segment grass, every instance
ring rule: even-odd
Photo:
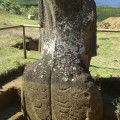
[[[23,50],[22,50],[12,47],[13,46],[19,43],[21,43],[23,42],[22,29],[20,28],[18,29],[12,29],[8,30],[0,31],[0,75],[5,74],[9,71],[16,69],[23,65],[25,65],[29,63],[33,62],[38,59],[40,59],[40,53],[38,52],[31,51],[27,51],[27,53],[28,59],[24,59],[23,56]],[[36,20],[29,20],[24,16],[17,15],[4,12],[1,12],[0,10],[0,27],[8,26],[12,25],[25,24],[38,24],[38,21]],[[39,33],[37,29],[27,28],[26,31],[26,36],[32,37],[39,36]]]
[[[30,63],[38,59],[40,59],[40,53],[32,51],[28,51],[27,53],[28,59],[24,59],[23,56],[23,50],[19,50],[15,48],[11,48],[10,50],[10,48],[6,50],[2,49],[4,50],[0,50],[0,56],[1,54],[0,63],[0,74],[6,73],[10,70],[15,69],[20,67],[18,66],[24,65],[28,63]]]
[[[28,20],[26,15],[26,17],[24,16],[13,14],[1,11],[0,12],[0,27],[11,25],[15,25],[24,24],[30,24],[37,25],[38,23],[38,21],[36,20]]]
[[[115,8],[104,6],[100,6],[102,7],[97,7],[97,21],[100,22],[110,17],[120,17],[120,8]]]
[[[97,43],[99,47],[97,53],[98,51],[98,55],[97,56],[92,58],[90,69],[92,76],[107,77],[120,77],[120,53],[119,55],[120,51],[120,33],[107,33],[103,32],[105,33],[98,33],[97,36]]]

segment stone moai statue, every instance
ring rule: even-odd
[[[40,0],[40,4],[41,8],[40,13],[40,25],[43,27],[41,36],[42,36],[43,43],[42,54],[42,58],[38,61],[32,65],[27,66],[23,78],[24,78],[22,90],[22,107],[25,119],[30,120],[102,120],[102,111],[103,113],[102,101],[100,93],[94,83],[91,77],[88,73],[89,62],[91,57],[96,55],[96,10],[94,0]]]

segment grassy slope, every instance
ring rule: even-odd
[[[120,77],[120,33],[107,33],[103,32],[105,33],[99,33],[97,34],[98,38],[97,44],[99,45],[98,51],[98,55],[96,57],[92,58],[90,70],[93,76],[108,77]]]
[[[31,51],[31,52],[28,51],[27,53],[28,59],[24,59],[23,56],[23,51],[21,50],[19,50],[15,48],[11,49],[3,50],[0,50],[0,57],[1,55],[0,62],[0,74],[6,73],[10,70],[17,68],[22,65],[24,65],[28,63],[32,62],[40,58],[40,54],[36,52]]]
[[[28,59],[24,59],[23,56],[24,56],[23,54],[23,50],[21,50],[11,47],[14,45],[18,43],[22,43],[23,40],[22,35],[22,30],[20,29],[10,29],[12,30],[8,30],[0,31],[0,74],[7,73],[7,71],[11,70],[27,63],[33,62],[34,61],[40,58],[40,53],[32,51],[27,51],[27,53]],[[38,21],[34,20],[28,20],[26,17],[12,14],[7,13],[3,12],[0,12],[0,27],[13,25],[22,24],[38,24]],[[34,32],[32,31],[33,34],[30,33],[32,32],[28,29],[29,34],[31,34],[34,38]],[[35,32],[36,34],[36,30],[34,30]]]
[[[120,78],[120,53],[119,55],[120,51],[120,33],[98,33],[97,36],[97,43],[99,46],[98,51],[98,55],[96,57],[92,58],[90,70],[92,75],[94,76],[103,77],[110,77],[114,76],[115,77],[119,76]],[[97,7],[97,21],[99,22],[108,18],[109,17],[120,17],[120,8],[103,7]]]
[[[108,18],[109,17],[120,17],[120,8],[116,8],[106,7],[97,7],[97,21],[100,22]]]
[[[19,15],[11,14],[6,12],[0,11],[0,27],[8,25],[6,26],[11,25],[25,24],[31,24],[35,25],[38,24],[38,21],[34,20],[28,20],[27,17]]]

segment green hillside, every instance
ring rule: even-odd
[[[104,20],[110,17],[120,17],[120,8],[115,8],[104,6],[100,6],[102,7],[97,7],[97,21],[99,22]]]
[[[38,5],[38,0],[17,0],[20,4],[25,5]]]

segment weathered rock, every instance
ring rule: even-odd
[[[119,120],[120,120],[120,106],[118,106],[118,108],[116,112],[117,118]]]
[[[94,56],[96,53],[96,21],[95,4],[93,0],[43,0],[43,12],[40,13],[42,14],[44,13],[44,17],[42,17],[44,24],[41,23],[41,25],[44,25],[44,30],[42,30],[43,48],[42,59],[32,65],[27,67],[24,74],[23,90],[22,95],[22,103],[23,107],[24,115],[28,120],[86,120],[102,120],[102,104],[101,95],[92,81],[92,79],[89,75],[85,73],[86,69],[83,61],[80,60],[83,55]]]

